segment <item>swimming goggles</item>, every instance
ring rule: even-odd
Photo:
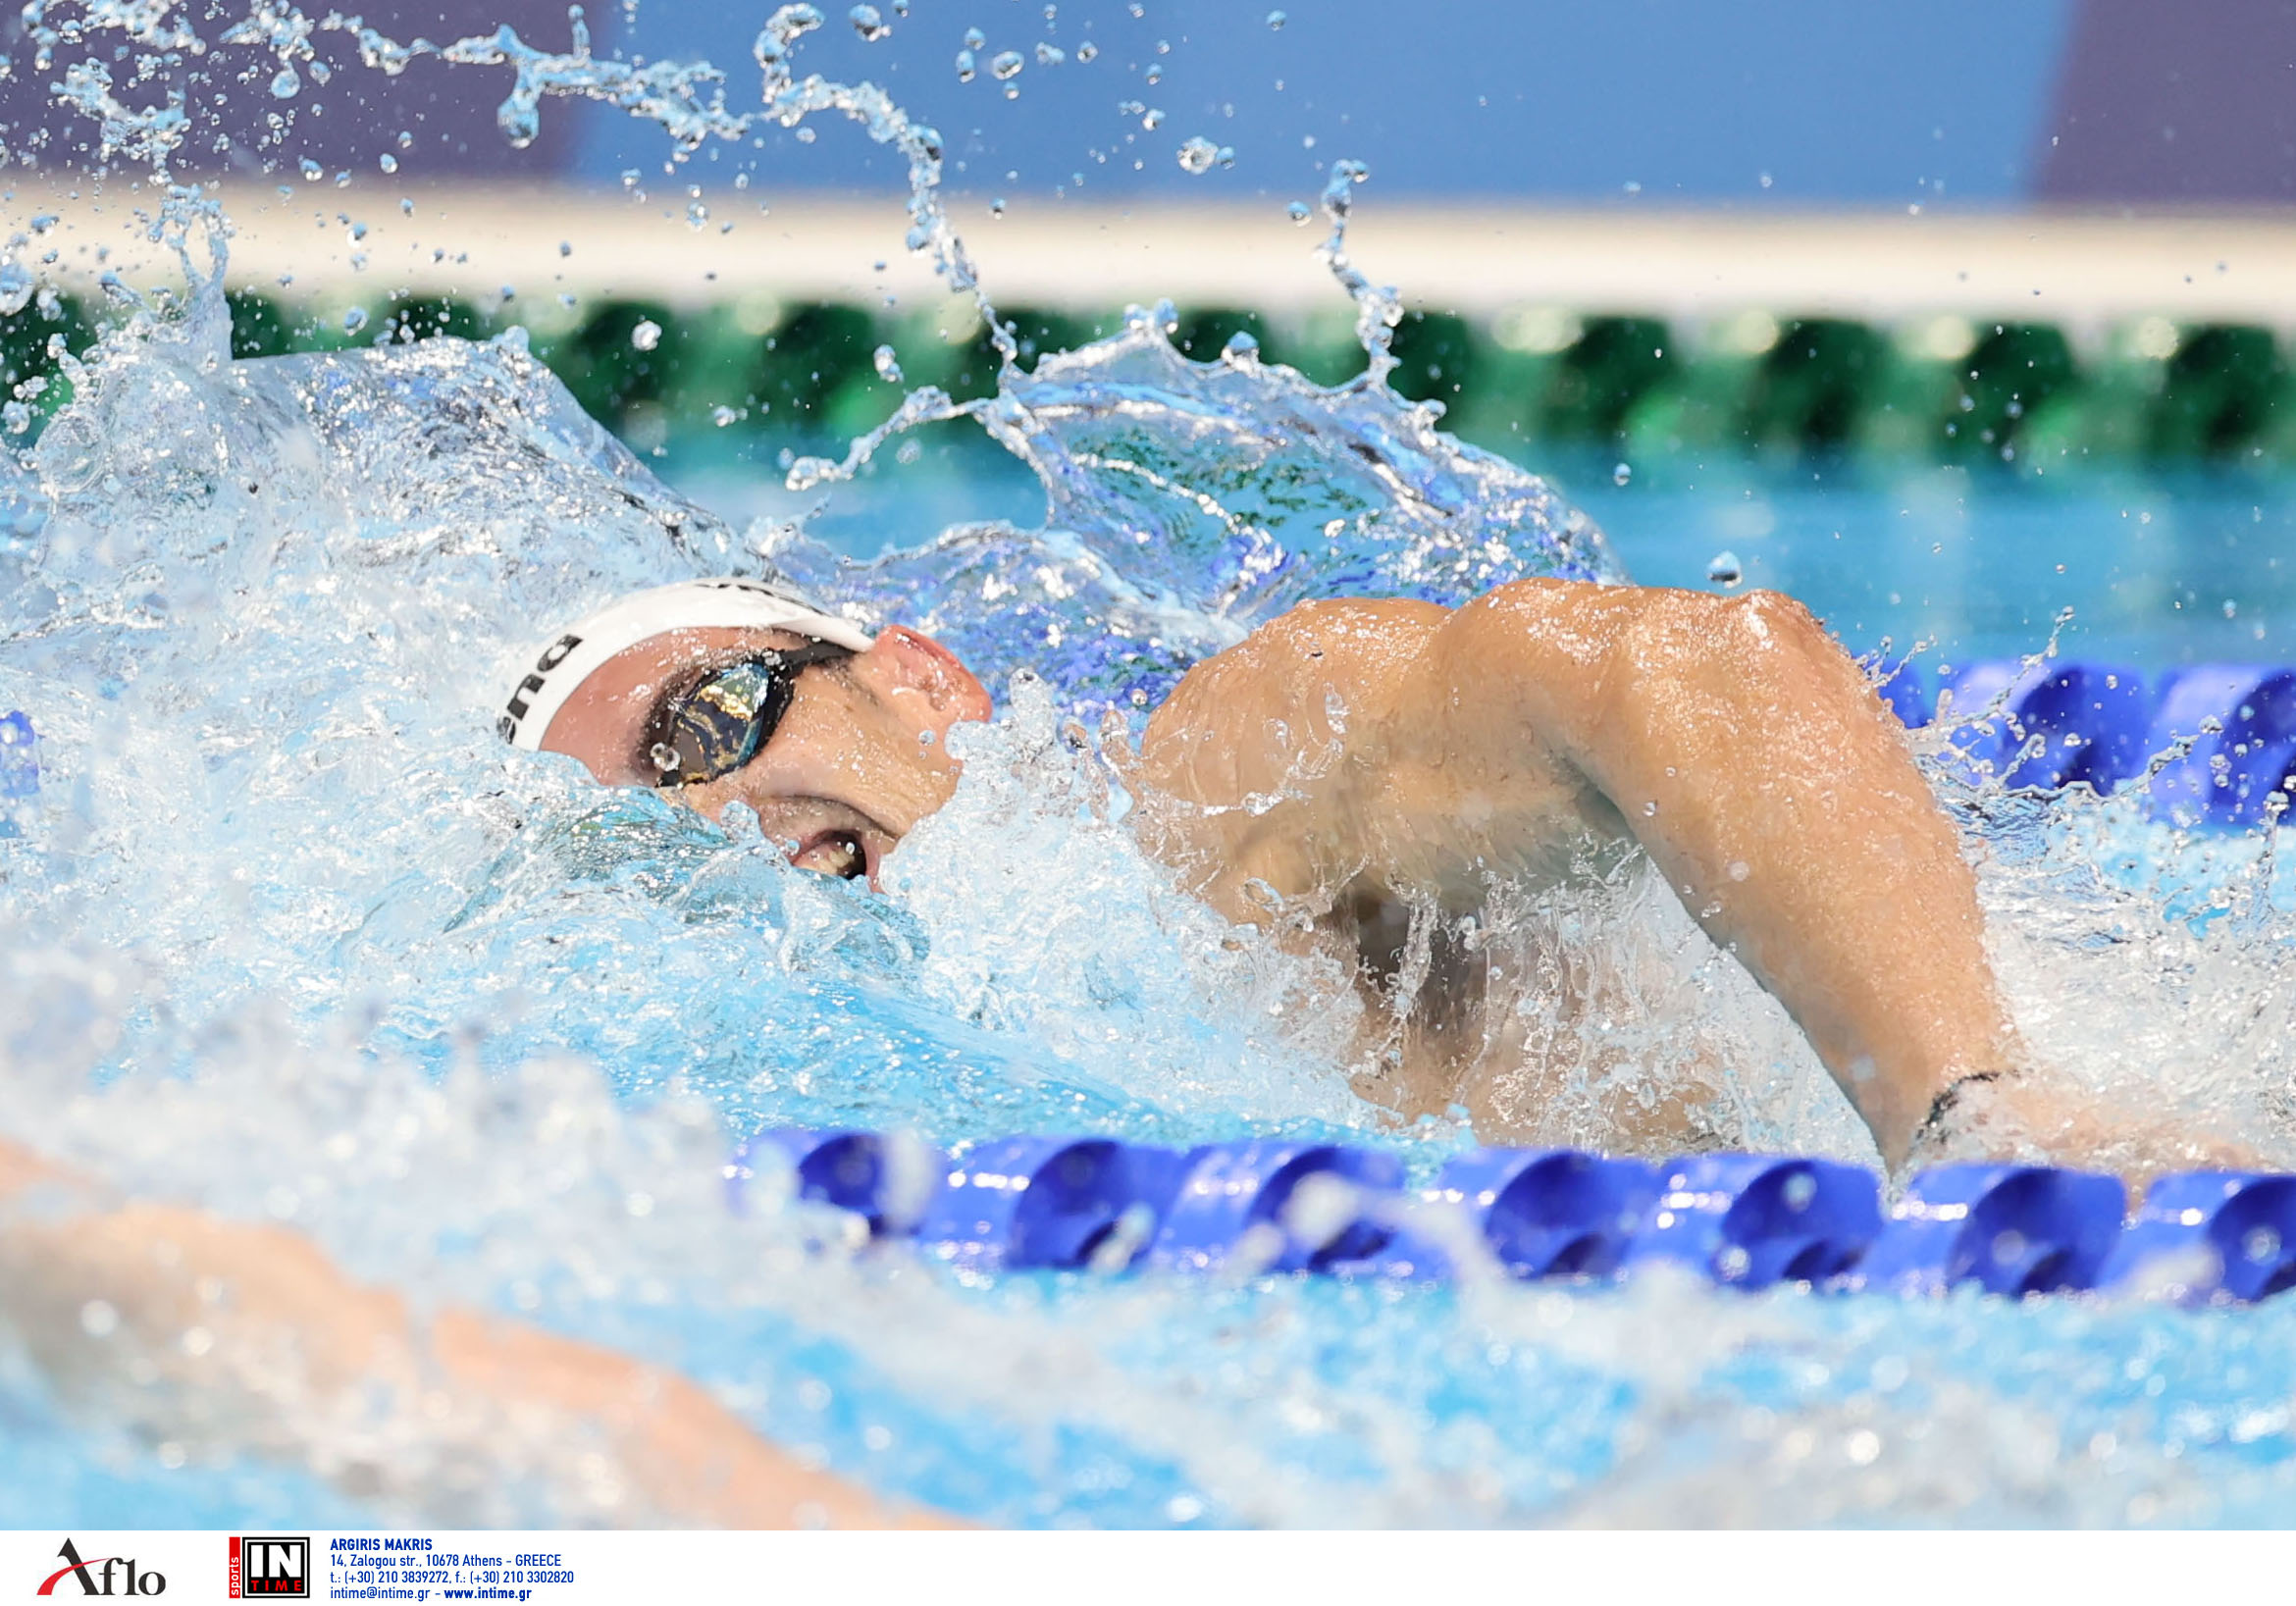
[[[667,703],[652,725],[648,755],[660,788],[694,785],[721,778],[749,763],[771,738],[791,704],[798,676],[809,666],[854,656],[852,648],[817,640],[800,648],[759,650],[713,671]]]

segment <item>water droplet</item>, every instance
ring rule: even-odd
[[[299,170],[305,181],[315,181],[322,177],[324,171],[318,163],[308,158],[304,158],[299,161]]]
[[[649,756],[657,772],[668,773],[678,768],[681,760],[676,748],[664,743],[656,743],[651,748]]]
[[[1312,216],[1312,209],[1305,202],[1294,200],[1286,206],[1286,214],[1295,225],[1304,225],[1309,222]]]
[[[1005,214],[1007,203],[1003,196],[994,196],[989,203],[989,214],[994,218],[1000,218]]]
[[[632,330],[630,338],[633,348],[642,351],[652,351],[657,347],[663,332],[659,325],[649,319],[642,319]]]
[[[1711,556],[1705,573],[1709,582],[1730,587],[1736,587],[1743,580],[1743,569],[1740,558],[1732,550],[1722,550]]]
[[[270,81],[270,91],[276,98],[290,99],[298,95],[301,85],[300,79],[290,66],[280,70]]]
[[[387,152],[380,155],[378,165],[381,171],[387,174],[396,173],[398,166],[397,158]]]
[[[2226,598],[2221,605],[2222,616],[2229,620],[2237,616],[2237,600]]]
[[[1611,475],[1614,485],[1623,488],[1630,484],[1633,472],[1630,464],[1622,461],[1615,465]]]
[[[1024,59],[1018,51],[1004,51],[991,59],[990,68],[992,76],[1000,81],[1013,79],[1024,69]]]
[[[504,101],[497,110],[496,121],[498,129],[513,147],[523,149],[531,145],[540,134],[540,114],[538,105],[522,102],[514,97]]]
[[[1152,130],[1159,127],[1165,119],[1166,113],[1160,108],[1143,108],[1141,113],[1143,130]]]
[[[848,17],[861,39],[869,42],[880,40],[889,35],[891,28],[875,6],[866,4],[853,6]]]
[[[1219,158],[1219,147],[1203,136],[1193,136],[1181,144],[1176,154],[1179,166],[1188,173],[1200,175],[1209,171]]]
[[[1797,1171],[1786,1179],[1781,1191],[1784,1203],[1792,1210],[1799,1213],[1806,1210],[1814,1200],[1817,1190],[1816,1178],[1809,1171]]]
[[[354,306],[344,313],[342,319],[342,327],[346,335],[355,336],[364,329],[368,321],[368,315],[364,308]]]
[[[2283,1241],[2277,1230],[2270,1224],[2259,1224],[2242,1237],[2242,1253],[2249,1262],[2261,1264],[2272,1261],[2280,1256]]]
[[[1286,14],[1281,10],[1273,10],[1266,16],[1266,26],[1272,30],[1278,30],[1282,28],[1287,21]]]
[[[838,471],[836,465],[827,459],[818,456],[805,455],[796,457],[789,466],[785,479],[786,489],[793,492],[807,491],[834,477]]]
[[[712,408],[711,417],[713,424],[719,428],[726,428],[739,420],[741,414],[729,405],[719,404]]]
[[[1050,67],[1062,64],[1066,59],[1066,52],[1048,42],[1039,42],[1035,48],[1035,57],[1038,64],[1043,67]]]
[[[401,130],[396,137],[396,143],[399,149],[410,149],[414,141],[411,131]]]
[[[894,347],[889,344],[880,344],[874,350],[872,359],[876,374],[886,382],[898,385],[903,383],[904,378]]]
[[[573,248],[570,241],[562,240],[558,246],[559,255],[563,258],[570,257],[573,252]]]
[[[1244,331],[1237,331],[1228,337],[1222,349],[1223,358],[1232,364],[1240,364],[1257,361],[1259,353],[1259,343],[1255,337]]]
[[[1099,48],[1089,40],[1078,45],[1075,52],[1075,58],[1079,64],[1089,63],[1097,58]]]
[[[978,26],[966,27],[963,37],[963,44],[966,49],[976,51],[985,47],[985,34]]]
[[[955,58],[955,67],[960,82],[970,82],[976,75],[976,59],[973,49],[962,49]]]

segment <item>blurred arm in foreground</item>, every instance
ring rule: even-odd
[[[917,1526],[919,1521],[771,1446],[688,1379],[603,1349],[454,1306],[418,1319],[399,1295],[351,1281],[307,1239],[284,1228],[243,1224],[189,1208],[112,1196],[0,1140],[0,1317],[65,1398],[98,1401],[151,1438],[310,1467],[356,1498],[412,1499],[408,1464],[421,1461],[421,1487],[473,1491],[521,1481],[545,1490],[568,1522],[742,1528]]]

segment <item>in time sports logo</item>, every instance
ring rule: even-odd
[[[285,1599],[309,1597],[309,1540],[307,1536],[235,1536],[230,1537],[229,1599]]]

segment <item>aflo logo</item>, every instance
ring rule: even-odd
[[[77,1580],[82,1594],[92,1596],[130,1595],[156,1596],[166,1591],[166,1578],[158,1572],[141,1572],[132,1558],[107,1557],[83,1561],[71,1538],[66,1539],[57,1553],[67,1564],[48,1577],[35,1592],[41,1596],[54,1596],[58,1583],[69,1577]]]

